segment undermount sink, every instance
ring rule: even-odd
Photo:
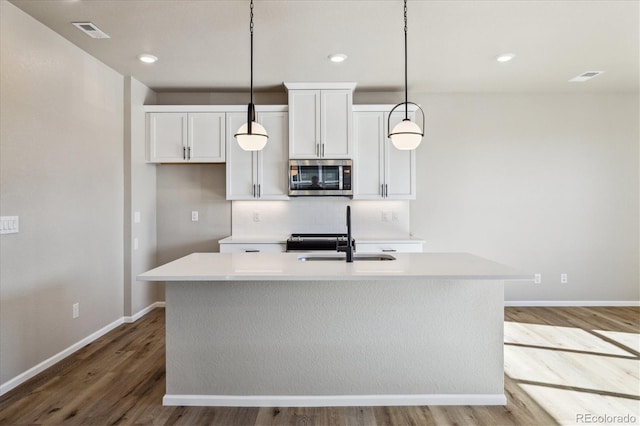
[[[299,261],[345,261],[346,256],[336,255],[309,254],[297,257]],[[397,260],[394,256],[387,254],[353,254],[353,261],[388,261]]]

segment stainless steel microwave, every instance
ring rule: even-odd
[[[308,160],[289,160],[289,196],[353,196],[352,183],[352,160],[346,159],[312,159]]]

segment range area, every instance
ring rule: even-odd
[[[348,235],[339,233],[294,233],[286,240],[286,252],[293,252],[326,251],[337,251],[338,247],[346,245],[348,240]],[[352,245],[355,245],[355,241],[352,237]]]

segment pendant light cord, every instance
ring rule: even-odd
[[[253,19],[254,15],[253,10],[254,7],[253,0],[251,0],[250,5],[250,76],[251,80],[250,85],[250,103],[253,104],[253,40],[254,26]]]
[[[404,41],[405,53],[404,51],[405,57],[405,120],[408,120],[408,77],[407,70],[408,66],[407,57],[407,33],[408,29],[407,22],[407,0],[404,0]]]

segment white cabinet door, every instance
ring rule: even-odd
[[[354,173],[354,199],[379,199],[382,195],[382,186],[384,183],[384,158],[382,150],[384,146],[379,142],[384,139],[384,129],[385,125],[383,122],[384,114],[381,112],[353,112],[355,148]]]
[[[257,175],[259,188],[258,193],[260,199],[288,199],[288,112],[263,112],[258,114],[257,118],[260,124],[264,126],[269,136],[269,140],[263,150],[257,152],[258,157],[257,162],[258,171]]]
[[[266,146],[260,151],[246,151],[242,150],[233,136],[239,127],[246,122],[247,113],[226,113],[226,124],[227,130],[226,195],[226,200],[277,200],[288,199],[288,166],[287,133],[288,129],[287,112],[257,112],[257,121],[264,126],[269,136]]]
[[[187,159],[193,162],[203,162],[212,163],[225,161],[225,113],[188,113],[188,152]]]
[[[416,195],[416,187],[415,178],[416,174],[415,165],[415,150],[400,150],[394,147],[389,138],[387,138],[388,130],[386,127],[384,135],[385,171],[385,198],[394,199],[415,199]],[[404,118],[404,113],[400,113],[394,112],[390,122],[391,129]],[[389,116],[386,112],[384,118],[385,128]],[[410,112],[410,118],[413,119],[414,114]]]
[[[291,90],[289,94],[289,156],[292,158],[304,159],[305,158],[315,158],[319,157],[320,137],[320,90]]]
[[[415,199],[416,188],[415,179],[415,150],[405,151],[396,149],[387,137],[388,133],[387,122],[390,108],[386,111],[357,111],[353,112],[354,120],[354,132],[356,159],[354,163],[355,178],[354,187],[354,199]],[[392,128],[404,118],[404,113],[394,112],[390,124]],[[414,114],[410,111],[410,119]]]
[[[154,162],[186,162],[187,132],[187,113],[150,113],[147,115],[148,125],[149,161]]]
[[[157,112],[159,113],[147,113],[148,127],[149,161],[159,163],[183,163],[187,162],[212,163],[225,161],[225,113]]]
[[[356,252],[359,253],[410,253],[423,252],[423,243],[411,241],[403,242],[380,242],[372,243],[364,242],[358,243],[356,240]]]
[[[253,152],[241,149],[234,136],[240,126],[247,122],[247,113],[226,113],[227,144],[226,155],[227,159],[226,164],[226,200],[247,200],[255,198],[257,176],[255,176],[256,164],[256,160]]]
[[[352,92],[349,90],[323,90],[321,93],[321,124],[320,131],[321,137],[320,154],[321,158],[338,159],[352,158],[353,154],[352,144]]]
[[[352,158],[353,154],[352,119],[352,90],[338,89],[334,90],[289,90],[289,158],[306,159],[320,158],[339,159]]]
[[[269,253],[286,252],[286,245],[277,243],[225,243],[220,245],[220,253]]]

